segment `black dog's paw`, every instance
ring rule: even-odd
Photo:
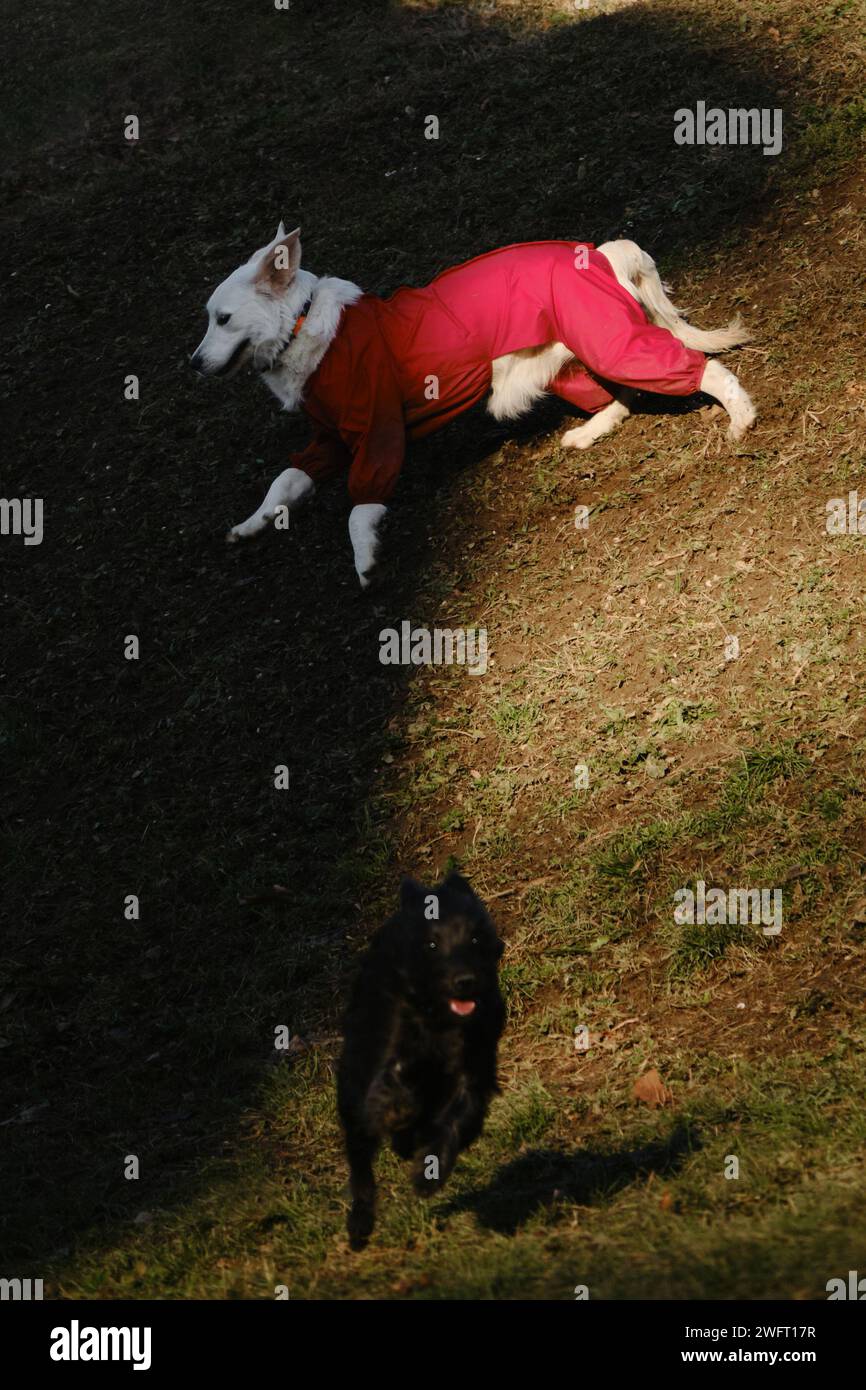
[[[435,1196],[441,1188],[441,1184],[438,1180],[426,1178],[423,1171],[413,1173],[412,1178],[412,1186],[416,1195],[421,1198],[426,1199]]]
[[[414,1190],[419,1197],[426,1198],[434,1196],[442,1190],[447,1179],[450,1169],[444,1168],[435,1154],[419,1154],[413,1167],[411,1182]]]
[[[354,1251],[363,1250],[367,1244],[374,1228],[375,1216],[375,1209],[371,1203],[356,1201],[352,1206],[347,1219],[347,1230],[349,1238],[350,1248]]]

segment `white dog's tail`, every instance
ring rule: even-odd
[[[622,239],[603,244],[597,248],[609,261],[618,281],[642,306],[653,323],[667,329],[687,347],[708,353],[716,353],[747,343],[752,337],[738,316],[725,327],[714,331],[705,331],[695,328],[686,321],[668,297],[652,258],[633,241]]]

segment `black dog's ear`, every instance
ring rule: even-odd
[[[477,896],[466,878],[456,871],[452,871],[444,881],[442,885],[443,889],[452,891],[463,894],[475,899]]]
[[[411,915],[422,910],[426,895],[426,891],[422,885],[409,876],[403,878],[400,888],[400,911]]]

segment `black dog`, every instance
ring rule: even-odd
[[[353,1201],[347,1223],[352,1249],[362,1249],[374,1227],[376,1191],[372,1163],[381,1142],[387,1137],[400,1158],[414,1158],[413,1185],[420,1196],[441,1190],[460,1152],[480,1135],[491,1097],[497,1090],[496,1055],[506,1011],[498,986],[497,965],[504,948],[483,905],[466,880],[454,872],[440,886],[430,890],[409,879],[402,884],[399,910],[374,936],[363,960],[344,1020],[344,1046],[338,1070],[338,1109],[345,1133]]]

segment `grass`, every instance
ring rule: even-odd
[[[352,1262],[341,1247],[341,1205],[333,1201],[330,1168],[321,1158],[333,1139],[331,1114],[315,1103],[317,1079],[302,1068],[291,1087],[276,1084],[268,1101],[274,1127],[268,1147],[272,1160],[282,1113],[304,1105],[311,1122],[293,1141],[306,1157],[304,1173],[275,1175],[272,1161],[247,1162],[228,1179],[216,1172],[181,1224],[169,1216],[149,1223],[106,1263],[85,1261],[64,1291],[69,1296],[138,1296],[157,1286],[170,1296],[272,1297],[274,1287],[285,1282],[291,1297],[505,1298],[519,1296],[570,1298],[573,1284],[588,1281],[592,1298],[642,1296],[651,1269],[659,1297],[749,1297],[759,1283],[769,1296],[821,1296],[810,1270],[856,1267],[857,1232],[846,1227],[863,1195],[862,1174],[849,1157],[866,1138],[859,1097],[863,1036],[823,1068],[803,1058],[750,1066],[711,1052],[683,1082],[685,1114],[649,1116],[602,1094],[594,1108],[591,1139],[578,1151],[569,1142],[580,1115],[575,1103],[532,1082],[496,1103],[484,1141],[462,1166],[451,1193],[431,1207],[412,1198],[394,1160],[382,1160],[381,1185],[388,1198],[374,1258]],[[725,1177],[731,1154],[740,1160],[737,1178]]]
[[[7,618],[0,756],[17,804],[1,824],[9,934],[0,964],[3,1147],[16,1180],[0,1200],[1,1274],[44,1277],[49,1296],[118,1298],[297,1298],[573,1298],[580,1284],[595,1298],[813,1298],[862,1259],[864,1030],[864,677],[862,537],[826,535],[825,502],[862,483],[863,4],[676,0],[571,12],[556,3],[343,5],[252,15],[239,46],[235,6],[215,0],[203,26],[160,1],[144,26],[94,2],[85,39],[40,1],[2,9],[24,63],[11,72],[4,114],[9,230],[21,256],[8,288],[8,494],[46,497],[46,545],[0,551]],[[761,409],[756,435],[732,451],[717,419],[650,407],[588,455],[563,452],[558,405],[505,433],[480,412],[414,449],[394,506],[391,585],[371,603],[358,599],[347,549],[343,489],[325,490],[287,538],[227,554],[220,538],[305,435],[245,381],[202,394],[181,373],[209,287],[293,210],[304,225],[307,262],[383,292],[501,243],[544,236],[632,236],[651,249],[700,324],[743,311],[757,335],[737,365]],[[345,1246],[345,1172],[333,1099],[339,1011],[359,950],[394,902],[400,871],[427,879],[462,865],[503,926],[509,1023],[490,1123],[440,1199],[418,1203],[397,1160],[383,1154],[378,1232],[360,1258]],[[784,108],[785,153],[670,148],[671,112],[698,99]],[[489,629],[489,673],[381,668],[377,632],[403,620]],[[678,926],[673,893],[698,881],[727,888],[781,887],[784,928]],[[673,1099],[654,1111],[633,1098],[645,1068],[657,1067]],[[267,70],[275,89],[266,127],[247,98]],[[120,142],[118,111],[142,114],[139,146]],[[37,336],[50,301],[64,328],[46,349]],[[111,385],[134,369],[143,385],[134,408]],[[440,114],[439,143],[418,134],[426,110]],[[141,635],[141,661],[119,655],[128,632]],[[276,765],[291,767],[290,793],[274,791]],[[123,918],[126,895],[140,897],[140,920]],[[63,227],[63,264],[44,258]],[[123,1178],[128,1154],[140,1158],[139,1181]]]

